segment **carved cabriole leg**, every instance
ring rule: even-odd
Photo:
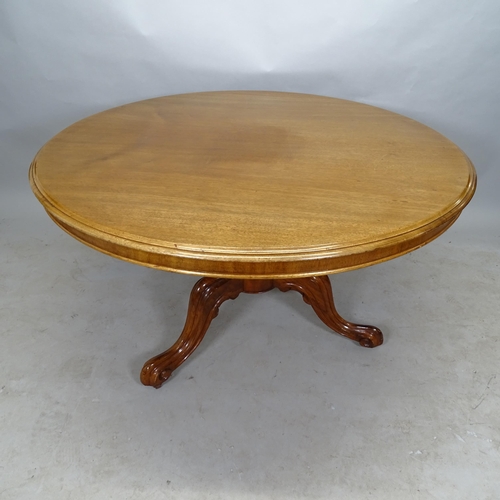
[[[191,355],[201,342],[212,320],[217,316],[220,305],[228,299],[235,299],[243,290],[243,280],[208,278],[202,278],[195,285],[191,293],[185,326],[179,338],[171,348],[149,360],[144,366],[141,372],[141,382],[145,385],[149,385],[158,388],[168,379],[174,370],[178,367]]]
[[[358,325],[347,321],[340,316],[335,308],[331,286],[328,276],[320,276],[318,277],[282,279],[273,280],[275,287],[282,291],[295,290],[302,294],[303,298],[306,303],[310,304],[318,316],[329,328],[342,335],[358,342],[365,347],[375,347],[383,343],[383,333],[376,327],[364,325]]]
[[[212,320],[217,316],[220,305],[228,299],[234,299],[241,293],[260,293],[276,288],[282,291],[296,290],[302,294],[305,302],[311,305],[321,320],[334,331],[342,335],[358,342],[365,347],[374,347],[383,343],[383,337],[381,331],[377,328],[372,326],[358,325],[344,320],[337,312],[334,305],[330,282],[327,276],[318,277],[281,279],[267,279],[253,280],[231,279],[203,278],[197,282],[191,293],[185,326],[179,338],[171,348],[149,360],[144,366],[141,372],[141,382],[145,385],[150,385],[158,389],[184,361],[191,355],[201,342]]]

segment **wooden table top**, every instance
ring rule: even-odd
[[[174,95],[129,104],[88,117],[60,132],[39,151],[30,168],[31,187],[53,220],[73,236],[92,247],[119,258],[166,270],[211,276],[243,278],[295,277],[328,274],[371,265],[401,255],[427,243],[447,229],[474,195],[476,176],[471,162],[459,148],[437,132],[409,118],[371,106],[344,100],[303,94],[249,91],[232,91]]]

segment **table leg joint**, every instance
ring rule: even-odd
[[[342,318],[335,308],[330,282],[327,276],[302,278],[249,280],[216,278],[203,278],[198,281],[191,292],[185,326],[180,336],[173,346],[146,362],[141,372],[141,381],[144,385],[148,385],[159,388],[172,374],[195,350],[201,342],[211,322],[218,314],[220,305],[228,299],[234,299],[241,293],[260,293],[276,288],[284,292],[294,290],[300,293],[306,303],[310,304],[318,316],[329,328],[342,335],[358,342],[365,347],[374,347],[383,343],[383,334],[378,328],[371,326],[354,324]]]

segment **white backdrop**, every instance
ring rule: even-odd
[[[500,0],[0,0],[0,415],[0,497],[4,500],[207,498],[255,499],[334,498],[388,500],[414,498],[498,498],[500,425],[498,358],[500,256],[500,181],[499,100]],[[478,193],[453,228],[425,249],[383,264],[335,276],[334,287],[340,312],[350,319],[379,325],[386,336],[384,347],[368,351],[322,333],[313,312],[290,294],[235,301],[220,315],[203,352],[157,393],[139,385],[138,375],[144,361],[167,346],[183,326],[188,293],[196,278],[129,265],[85,247],[55,226],[31,192],[27,176],[29,164],[39,148],[58,131],[85,116],[119,104],[167,94],[222,89],[268,89],[322,94],[373,104],[416,118],[457,142],[475,163],[479,176]]]
[[[478,218],[498,208],[497,190],[500,183],[499,98],[500,4],[497,0],[210,0],[88,0],[81,2],[74,0],[0,0],[0,166],[2,195],[31,196],[25,175],[30,161],[40,146],[60,129],[85,116],[116,105],[160,95],[207,90],[238,89],[268,89],[322,94],[374,104],[416,118],[444,134],[461,146],[476,165],[479,175],[479,190],[469,209]]]

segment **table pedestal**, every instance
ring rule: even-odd
[[[328,276],[317,277],[255,280],[247,279],[203,278],[196,283],[191,293],[185,326],[178,340],[167,350],[146,362],[141,372],[141,382],[145,385],[149,385],[158,388],[170,377],[173,371],[177,368],[191,355],[201,342],[211,322],[215,318],[222,303],[228,299],[234,299],[241,293],[260,293],[276,288],[284,292],[294,290],[302,294],[304,301],[312,306],[317,315],[326,325],[339,334],[359,342],[361,346],[373,348],[383,343],[383,334],[377,327],[355,324],[347,321],[340,316],[335,308],[330,282]]]

